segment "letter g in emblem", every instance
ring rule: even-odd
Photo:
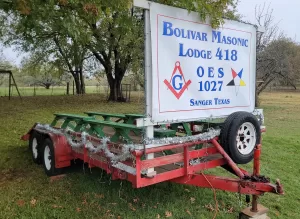
[[[183,83],[177,83],[176,85],[176,81],[179,81],[175,79],[178,78],[179,78],[180,82],[182,81],[182,76],[180,75],[175,75],[172,80],[172,85],[175,90],[181,90],[182,88]],[[180,86],[175,86],[178,85]]]

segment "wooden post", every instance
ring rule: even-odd
[[[9,74],[9,101],[11,98],[11,74]]]
[[[129,84],[129,101],[130,103],[131,93],[131,84]]]
[[[67,91],[66,89],[66,94],[69,95],[69,89],[70,85],[69,87],[70,83],[68,81],[67,83],[67,89],[66,87]]]
[[[75,89],[74,84],[74,79],[73,81],[73,95],[75,95],[75,92],[74,87]]]
[[[20,100],[21,98],[22,100],[21,95],[19,91],[18,87],[14,78],[12,72],[10,72],[10,76],[13,81],[14,84],[13,84],[15,87],[20,98]]]

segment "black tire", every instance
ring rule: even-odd
[[[221,128],[220,137],[220,143],[223,148],[227,153],[229,156],[230,151],[229,150],[228,138],[229,134],[229,130],[233,121],[235,118],[235,117],[244,112],[235,112],[231,114],[230,114],[226,119],[223,124]]]
[[[228,131],[227,147],[228,147],[230,156],[233,161],[238,164],[247,164],[253,159],[255,146],[260,143],[261,134],[259,122],[256,117],[252,114],[245,112],[238,112],[232,121]],[[240,136],[238,141],[238,131],[243,132],[239,134]]]
[[[38,132],[34,131],[32,131],[30,135],[29,142],[29,147],[31,154],[33,162],[37,164],[41,164],[42,162],[41,144],[41,141],[42,137]]]
[[[53,144],[52,140],[48,138],[47,137],[44,141],[42,149],[43,160],[43,164],[45,172],[48,176],[53,176],[61,174],[61,169],[55,168],[55,156]]]

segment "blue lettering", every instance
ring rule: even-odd
[[[215,40],[219,41],[217,42],[220,43],[221,33],[220,31],[212,31],[212,35],[213,39],[212,37],[212,42],[215,42]]]
[[[191,31],[193,41],[196,37],[196,31]]]
[[[203,77],[204,75],[204,71],[203,67],[199,66],[197,69],[197,73],[198,77]]]
[[[212,52],[211,51],[207,51],[207,59],[212,59]]]
[[[215,105],[226,105],[230,104],[230,99],[224,99],[214,98]]]
[[[177,78],[181,79],[179,80],[182,81],[182,76],[180,75],[175,75],[172,80],[172,85],[175,90],[181,90],[182,88],[183,83],[178,83],[179,87],[176,87],[175,80]]]
[[[200,50],[195,50],[195,58],[199,58],[201,55],[199,51]]]
[[[194,106],[194,99],[190,99],[190,106]]]
[[[221,44],[235,45],[244,47],[248,47],[248,39],[239,38],[228,36],[222,35],[224,36],[222,36],[220,31],[212,31],[212,42],[223,43]]]
[[[184,57],[189,56],[187,57],[191,57],[198,58],[207,59],[208,55],[210,56],[210,60],[211,58],[211,51],[201,50],[189,48],[186,50],[184,50],[184,45],[183,43],[179,43],[179,56]]]
[[[187,52],[187,53],[189,57],[193,57],[193,50],[189,48]]]
[[[165,22],[164,20],[163,25],[163,35],[168,36],[172,36],[173,34],[172,23],[168,22]]]
[[[207,51],[203,50],[201,52],[201,57],[204,59],[206,59],[206,52]]]
[[[197,32],[196,40],[197,40],[201,41],[200,32]]]
[[[223,78],[224,74],[223,68],[219,68],[218,71],[218,78]]]
[[[237,45],[237,39],[236,38],[232,38],[232,43],[233,45]],[[228,42],[228,44],[232,44],[230,43]]]
[[[208,67],[208,77],[209,77],[213,78],[214,76],[214,68],[212,67]]]
[[[179,56],[186,57],[186,54],[183,54],[183,45],[181,42],[179,45]]]
[[[208,41],[207,38],[207,33],[202,33],[202,41]]]
[[[176,28],[174,30],[174,34],[176,37],[180,37],[181,33],[180,34],[180,29]]]
[[[231,42],[231,37],[227,37],[227,44],[231,44],[232,40]],[[225,42],[226,42],[226,41],[225,40]]]

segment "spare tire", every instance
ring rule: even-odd
[[[229,126],[228,133],[226,141],[226,146],[222,146],[225,148],[228,148],[229,155],[234,162],[238,164],[244,164],[248,163],[253,159],[255,146],[260,143],[261,134],[259,122],[257,118],[253,114],[246,112],[237,112],[231,122]]]
[[[230,153],[228,144],[228,140],[229,130],[232,123],[236,116],[244,112],[236,112],[231,114],[226,118],[226,119],[221,127],[220,137],[220,141],[219,142],[223,148],[227,153],[228,154]]]

